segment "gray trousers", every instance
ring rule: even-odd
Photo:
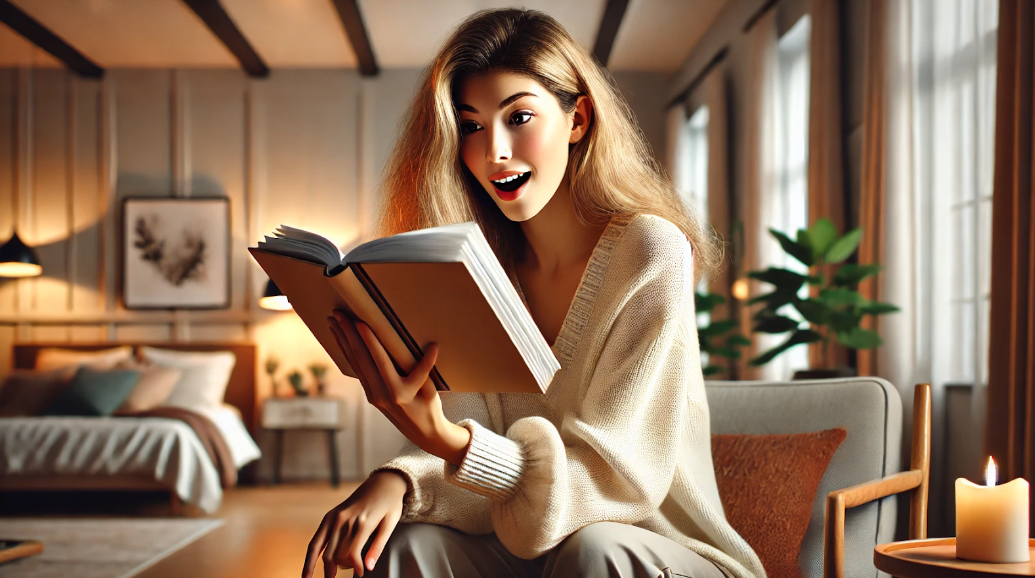
[[[409,578],[645,578],[725,578],[725,574],[709,561],[672,540],[638,527],[614,522],[599,522],[576,531],[548,553],[533,560],[525,560],[512,555],[493,534],[472,536],[447,527],[430,524],[400,524],[396,527],[374,569],[363,575],[372,577]]]

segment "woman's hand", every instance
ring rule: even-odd
[[[452,423],[444,415],[439,395],[429,377],[438,355],[438,348],[433,343],[408,375],[400,374],[379,340],[365,323],[355,322],[341,311],[335,311],[333,321],[339,330],[334,332],[340,343],[344,335],[345,342],[340,344],[363,385],[368,402],[376,407],[409,439],[420,448],[455,465],[461,465],[471,434],[467,429]]]
[[[406,482],[400,474],[390,471],[384,471],[373,474],[343,502],[326,514],[309,545],[301,578],[311,578],[321,551],[324,567],[324,578],[333,578],[337,573],[338,566],[354,569],[355,576],[362,577],[365,570],[372,570],[401,517],[403,500],[407,487]],[[371,535],[376,529],[377,533],[364,560],[362,551]]]

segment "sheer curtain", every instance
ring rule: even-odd
[[[878,372],[900,388],[906,405],[911,404],[913,383],[930,382],[933,389],[931,535],[951,535],[951,480],[946,480],[944,457],[951,454],[977,471],[981,440],[987,372],[990,239],[998,0],[892,0],[890,5],[889,96],[886,271],[882,276],[885,299],[903,310],[882,321],[886,345],[880,352]],[[971,423],[952,425],[969,429],[973,443],[965,447],[946,448],[945,385],[958,382],[973,384]]]
[[[748,258],[748,269],[755,270],[776,267],[805,271],[806,267],[783,252],[779,244],[767,231],[772,228],[793,236],[795,230],[808,226],[808,174],[809,63],[810,18],[805,15],[773,45],[775,37],[775,11],[771,11],[754,25],[761,30],[750,32],[756,36],[757,65],[769,69],[754,71],[765,84],[763,90],[758,91],[758,135],[749,135],[749,139],[757,139],[757,165],[760,177],[751,193],[757,197],[747,200],[745,210],[749,216],[745,223],[748,245],[757,247],[755,258]],[[808,368],[808,346],[800,345],[790,349],[748,376],[768,380],[788,380],[796,370]],[[752,356],[757,355],[784,342],[788,335],[756,334],[755,339],[757,349]],[[801,319],[796,310],[786,306],[780,313],[789,317]],[[767,291],[765,287],[753,282],[751,294],[757,295]]]

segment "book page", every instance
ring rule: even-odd
[[[358,317],[369,326],[402,372],[407,374],[412,371],[416,364],[416,360],[395,329],[357,278],[354,272],[350,266],[337,275],[327,278],[330,283]]]

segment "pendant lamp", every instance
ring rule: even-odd
[[[292,310],[292,306],[276,284],[270,278],[266,285],[263,297],[259,301],[259,306],[265,309],[277,311],[287,311]]]
[[[29,277],[41,275],[42,270],[39,258],[36,252],[19,238],[15,231],[10,239],[0,247],[0,277]]]

